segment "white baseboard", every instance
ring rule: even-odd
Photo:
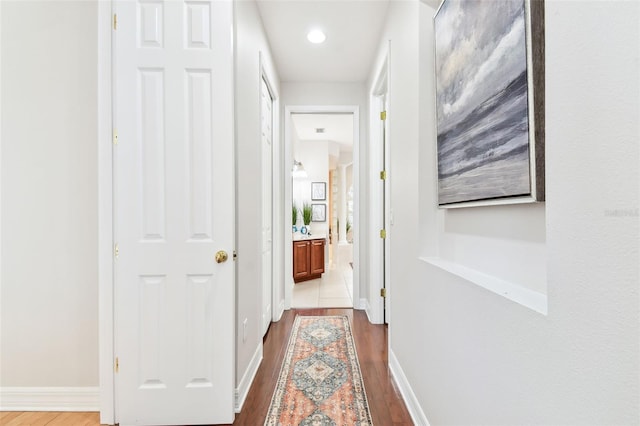
[[[359,303],[360,304],[356,307],[355,308],[360,310],[364,310],[368,313],[369,307],[368,299],[364,298],[360,298]]]
[[[400,365],[395,355],[391,349],[389,349],[388,358],[390,371],[398,387],[412,419],[415,425],[420,426],[430,426],[426,416],[423,411]]]
[[[366,313],[368,319],[371,324],[376,324],[372,309],[368,299],[361,299],[363,304],[362,306]]]
[[[71,411],[88,412],[99,411],[100,407],[100,396],[99,387],[2,387],[0,390],[0,411]]]
[[[285,304],[284,299],[282,299],[279,304],[275,313],[274,320],[274,322],[276,322],[280,320],[285,310]]]
[[[235,391],[235,412],[239,414],[241,410],[259,367],[263,357],[263,347],[261,340],[239,384]]]

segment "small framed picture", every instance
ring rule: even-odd
[[[324,204],[312,204],[312,221],[315,222],[325,222],[326,220],[326,205]]]
[[[311,185],[311,200],[318,200],[316,201],[326,200],[326,182],[312,182]]]

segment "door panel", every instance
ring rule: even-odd
[[[233,207],[232,26],[232,5],[230,1],[140,1],[114,2],[119,27],[114,32],[114,126],[119,134],[114,150],[114,237],[118,250],[115,266],[115,345],[120,369],[116,375],[116,419],[121,424],[169,425],[231,423],[233,419],[234,274],[232,261],[216,264],[215,255],[218,250],[233,251],[234,217]]]
[[[310,272],[312,275],[321,274],[324,272],[324,268],[325,264],[324,259],[324,249],[325,245],[323,240],[312,240],[310,243]]]
[[[214,216],[212,183],[215,177],[212,162],[213,155],[211,142],[212,138],[212,106],[211,87],[212,77],[209,71],[186,71],[187,85],[187,129],[189,148],[189,174],[190,238],[193,240],[210,241],[212,237],[213,221]]]
[[[141,194],[143,203],[142,208],[142,238],[147,241],[162,240],[165,235],[165,155],[164,122],[165,95],[164,90],[164,73],[160,70],[140,69],[138,73],[138,98],[140,102],[136,112],[140,120],[140,148],[142,152],[140,157],[142,180]]]
[[[139,282],[140,299],[139,334],[138,350],[140,355],[140,388],[166,387],[162,377],[161,366],[166,363],[162,358],[163,337],[166,331],[166,323],[162,320],[166,313],[165,307],[166,301],[166,276],[141,276]]]
[[[293,274],[294,280],[301,279],[307,277],[310,273],[310,245],[308,241],[293,242]]]

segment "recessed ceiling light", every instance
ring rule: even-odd
[[[307,38],[311,43],[318,44],[324,42],[326,38],[325,34],[322,31],[318,30],[312,30],[307,34]]]

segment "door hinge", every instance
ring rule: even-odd
[[[118,131],[117,129],[113,129],[113,134],[112,139],[113,137],[113,143],[114,145],[118,145]]]
[[[381,113],[380,111],[380,119],[383,121],[387,120],[386,119],[387,114],[386,111],[382,111]]]
[[[380,238],[385,239],[386,237],[386,229],[382,229],[381,231],[380,229]]]
[[[117,14],[114,14],[113,17],[113,29],[116,30],[117,30]]]
[[[382,298],[386,298],[387,297],[386,292],[386,288],[381,288],[380,291],[380,295]]]
[[[114,365],[114,369],[115,373],[118,373],[119,371],[119,359],[117,356],[115,359]]]
[[[114,258],[117,259],[118,259],[119,255],[119,247],[118,243],[115,243],[114,246]]]
[[[385,170],[381,171],[380,172],[380,179],[382,180],[386,180],[387,176],[387,174]]]

